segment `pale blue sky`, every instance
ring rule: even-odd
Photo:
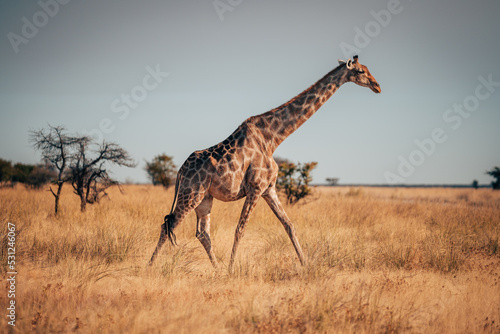
[[[29,144],[27,131],[51,125],[64,125],[72,132],[92,131],[104,123],[104,139],[120,143],[140,164],[135,168],[113,169],[113,175],[120,180],[146,181],[144,162],[163,152],[173,156],[179,167],[192,151],[209,147],[224,139],[247,117],[265,112],[285,102],[308,87],[337,65],[337,58],[345,58],[344,49],[348,45],[358,48],[346,56],[359,53],[360,62],[367,65],[382,87],[379,96],[364,88],[347,83],[307,122],[278,148],[276,155],[300,162],[319,161],[313,175],[315,183],[323,183],[326,177],[339,177],[341,183],[387,183],[392,176],[411,184],[490,182],[484,171],[500,165],[500,20],[500,2],[493,0],[468,1],[464,0],[317,1],[291,0],[269,1],[232,0],[148,1],[72,1],[40,0],[45,9],[36,1],[0,1],[0,157],[16,162],[35,163],[40,159]],[[437,142],[431,138],[435,129],[442,130]],[[466,103],[460,115],[452,107]],[[424,141],[428,145],[420,149],[415,140]],[[127,107],[124,95],[134,96]],[[158,70],[157,81],[147,75]],[[485,87],[484,80],[494,82]],[[371,40],[363,39],[360,31]]]

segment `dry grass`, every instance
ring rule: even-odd
[[[500,193],[485,189],[441,189],[317,188],[313,200],[286,209],[294,222],[309,264],[302,268],[282,227],[262,200],[256,208],[242,240],[233,276],[224,271],[214,272],[202,247],[195,237],[195,218],[193,214],[176,230],[179,247],[166,246],[153,267],[146,266],[157,240],[162,219],[170,208],[173,192],[150,186],[126,186],[124,195],[113,189],[110,198],[80,214],[77,198],[66,188],[62,201],[62,212],[57,218],[53,214],[53,198],[48,192],[28,190],[21,187],[0,190],[0,215],[2,230],[1,272],[6,272],[5,238],[7,221],[17,226],[17,327],[9,327],[5,315],[0,316],[0,328],[17,333],[36,332],[129,333],[277,333],[286,332],[309,333],[500,333]],[[212,216],[212,238],[216,254],[223,268],[227,264],[242,202],[230,203],[215,202]],[[4,311],[7,300],[7,292],[0,294],[0,304]]]

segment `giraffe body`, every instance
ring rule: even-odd
[[[286,214],[277,196],[276,183],[279,168],[273,158],[273,153],[282,141],[292,133],[316,112],[335,92],[345,82],[354,82],[361,86],[369,87],[376,93],[380,93],[380,87],[364,65],[358,64],[357,56],[347,62],[339,61],[340,65],[313,85],[285,104],[266,113],[248,118],[227,138],[220,143],[204,150],[196,151],[189,156],[179,170],[176,182],[176,197],[171,214],[166,216],[157,246],[150,261],[151,264],[168,237],[174,244],[175,238],[173,231],[194,209],[197,216],[197,230],[196,235],[204,247],[213,265],[217,268],[217,262],[213,253],[210,237],[210,212],[214,198],[225,202],[238,200],[246,197],[237,227],[228,270],[232,270],[239,242],[243,235],[245,226],[259,198],[263,197],[284,227],[291,240],[301,264],[305,264],[305,259],[300,245],[296,236],[294,226]]]

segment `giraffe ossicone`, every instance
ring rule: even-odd
[[[193,152],[179,169],[176,180],[174,200],[170,214],[166,216],[162,225],[159,240],[150,261],[151,265],[167,238],[175,245],[174,229],[194,210],[197,216],[196,236],[204,247],[213,266],[217,268],[217,263],[212,247],[210,236],[211,209],[214,198],[226,202],[245,198],[240,218],[236,228],[234,242],[228,267],[232,271],[238,246],[249,218],[258,201],[262,197],[282,224],[294,247],[301,264],[305,265],[305,258],[292,223],[279,200],[276,188],[276,181],[279,167],[273,158],[273,153],[282,142],[306,121],[347,81],[370,89],[376,93],[382,92],[379,85],[366,66],[358,63],[358,55],[345,62],[339,59],[339,65],[307,89],[284,104],[265,113],[248,118],[224,141],[207,149]]]

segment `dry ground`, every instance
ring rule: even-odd
[[[7,291],[0,294],[0,331],[19,333],[73,332],[92,333],[280,333],[500,333],[500,192],[484,189],[317,188],[312,198],[301,204],[286,208],[295,225],[308,262],[307,266],[301,267],[284,230],[262,200],[252,216],[240,245],[235,273],[231,275],[224,269],[229,259],[234,233],[242,202],[228,203],[215,202],[212,214],[212,241],[223,270],[214,272],[202,247],[196,239],[194,212],[176,231],[179,247],[165,246],[153,268],[146,265],[156,243],[163,217],[170,209],[173,191],[151,186],[125,186],[123,195],[116,188],[110,192],[110,199],[89,207],[86,213],[80,213],[77,197],[66,187],[62,200],[62,213],[54,217],[52,195],[45,191],[26,190],[22,187],[0,190],[0,207],[2,276],[6,273],[7,222],[16,224],[16,256],[18,272],[16,290],[16,327],[7,326]]]

